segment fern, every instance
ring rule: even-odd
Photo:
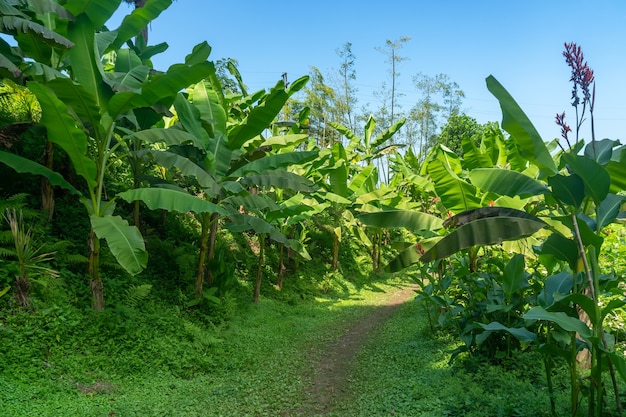
[[[85,256],[80,254],[72,253],[72,250],[75,245],[71,241],[65,240],[61,240],[51,244],[46,249],[56,252],[55,259],[58,262],[62,262],[66,264],[83,264],[88,262],[88,258]]]
[[[2,247],[0,247],[0,258],[9,259],[15,258],[16,257],[16,253],[14,249]]]
[[[26,209],[27,200],[30,194],[24,193],[19,193],[13,195],[6,198],[0,199],[0,212],[4,213],[6,209],[22,210]]]
[[[127,289],[125,294],[124,305],[130,308],[136,308],[149,297],[152,288],[152,284],[144,284],[140,285],[134,285]]]
[[[200,346],[208,347],[222,342],[222,340],[210,334],[208,330],[203,328],[196,324],[191,322],[186,321],[182,324],[188,338],[193,342],[202,345]]]

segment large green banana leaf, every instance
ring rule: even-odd
[[[103,66],[95,47],[95,34],[96,28],[100,28],[103,23],[99,24],[88,18],[86,14],[81,14],[76,17],[75,21],[69,24],[68,29],[68,38],[74,42],[74,46],[69,51],[69,55],[72,65],[72,80],[78,82],[89,94],[89,99],[94,101],[94,105],[103,113],[108,107],[108,99],[105,94],[102,76],[104,72]],[[97,140],[103,140],[99,136]]]
[[[385,266],[385,271],[390,272],[398,272],[421,261],[423,254],[435,244],[436,244],[439,238],[432,238],[423,240],[415,244],[412,244],[404,249],[393,259]]]
[[[47,88],[40,84],[35,82],[29,82],[28,87],[36,96],[41,105],[42,109],[41,123],[46,126],[48,133],[48,140],[60,146],[68,155],[77,174],[85,179],[90,189],[95,188],[96,180],[96,165],[94,161],[87,156],[87,146],[88,138],[84,132],[76,127],[75,121],[69,114],[68,109],[63,102],[56,98]]]
[[[549,193],[550,191],[545,184],[519,172],[506,169],[494,168],[478,168],[473,170],[469,173],[470,181],[483,191],[497,194],[497,195],[528,197],[536,195]]]
[[[130,91],[139,93],[144,82],[147,81],[150,71],[150,67],[143,65],[137,65],[123,72],[110,72],[104,73],[104,80],[114,91],[119,92]]]
[[[185,130],[197,138],[199,142],[203,144],[203,149],[207,149],[209,145],[210,139],[209,135],[203,126],[199,109],[187,100],[187,99],[182,93],[178,93],[174,101],[174,105],[179,121]]]
[[[204,150],[203,144],[193,135],[185,131],[171,128],[154,128],[152,129],[148,129],[135,132],[125,137],[128,140],[138,139],[139,140],[146,143],[157,143],[162,142],[169,146],[181,145],[186,144],[190,144],[197,148],[197,149]]]
[[[191,160],[183,156],[167,151],[146,150],[134,151],[133,154],[139,157],[149,156],[152,157],[155,162],[164,167],[170,169],[175,167],[185,176],[195,177],[201,187],[211,191],[216,194],[219,188],[215,179],[201,167],[192,162]]]
[[[371,144],[371,148],[372,152],[376,152],[378,147],[394,136],[401,127],[406,123],[406,119],[402,118],[393,125],[386,129],[376,136]]]
[[[463,151],[463,155],[464,167],[469,170],[473,170],[477,168],[489,168],[494,166],[494,162],[491,158],[488,152],[482,152],[476,145],[472,137],[466,136],[461,138],[461,143]]]
[[[423,263],[447,257],[462,250],[475,246],[481,246],[498,244],[504,241],[513,240],[517,240],[531,235],[546,225],[542,220],[511,216],[499,216],[493,217],[480,218],[462,225],[444,237],[425,253],[420,259]]]
[[[356,193],[360,191],[372,191],[372,188],[365,189],[361,188],[365,185],[372,184],[368,179],[374,174],[376,169],[374,165],[368,165],[355,175],[352,178],[348,186],[351,191]]]
[[[545,175],[551,175],[557,172],[556,166],[544,142],[532,123],[513,98],[508,92],[493,76],[489,76],[486,80],[487,86],[489,90],[499,101],[503,116],[502,127],[511,135],[510,140],[515,141],[522,157],[539,167]]]
[[[68,0],[64,6],[67,10],[75,16],[77,16],[84,13],[91,21],[96,28],[101,28],[109,19],[119,7],[121,3],[121,0],[100,1],[92,0]]]
[[[524,218],[538,221],[542,221],[535,216],[524,211],[509,207],[489,206],[487,207],[479,207],[481,208],[467,210],[445,220],[443,226],[447,228],[455,228],[479,219],[491,217],[503,217]]]
[[[60,49],[67,49],[73,46],[73,42],[57,33],[36,22],[30,21],[26,15],[19,16],[2,14],[0,17],[0,32],[5,33],[10,33],[15,32],[20,33],[22,42],[26,36],[31,43],[35,43],[48,44]],[[16,9],[3,3],[4,7],[3,12],[9,8],[17,11]]]
[[[147,0],[142,7],[137,7],[128,15],[124,18],[120,26],[116,31],[117,35],[114,41],[111,45],[109,49],[114,50],[121,48],[127,41],[141,32],[151,21],[155,19],[166,9],[172,4],[172,0]]]
[[[428,173],[433,181],[436,192],[445,208],[454,214],[465,210],[481,207],[481,203],[480,199],[477,195],[477,191],[475,186],[460,178],[453,172],[440,160],[433,160],[428,165]]]
[[[382,228],[404,228],[415,233],[419,233],[426,230],[437,231],[443,227],[443,223],[441,219],[432,215],[416,211],[394,210],[360,214],[358,218],[362,223],[368,226]]]
[[[192,100],[193,105],[199,110],[200,117],[207,123],[210,124],[213,131],[213,136],[220,134],[226,137],[227,133],[227,118],[226,111],[219,103],[218,93],[211,89],[210,86],[206,81],[203,81],[198,83],[194,86]]]
[[[98,238],[105,239],[110,250],[118,262],[126,271],[132,275],[138,274],[146,267],[148,257],[143,239],[138,229],[134,226],[130,226],[127,221],[118,216],[107,215],[103,216],[90,215],[90,220],[92,228]]]
[[[65,189],[76,195],[81,195],[79,191],[78,191],[58,173],[53,171],[42,165],[28,159],[12,153],[0,151],[0,162],[3,163],[12,168],[19,173],[28,173],[43,176],[49,180],[51,184]]]
[[[108,104],[109,113],[114,117],[127,111],[134,108],[145,107],[149,107],[163,100],[168,99],[167,105],[171,104],[176,94],[187,87],[196,83],[207,77],[214,71],[214,63],[206,62],[201,63],[189,66],[180,64],[170,67],[167,72],[154,79],[143,83],[141,93],[131,92],[123,92],[115,94],[110,100]]]
[[[271,187],[292,190],[296,192],[313,192],[318,188],[315,184],[306,178],[294,173],[280,169],[265,172],[258,174],[250,174],[241,179],[241,183],[249,186],[258,187]]]
[[[295,149],[299,145],[307,140],[310,137],[306,134],[288,134],[282,135],[278,134],[280,135],[270,137],[266,139],[261,143],[261,147],[267,146],[271,146],[275,150],[279,150],[285,148],[291,149]]]
[[[101,118],[100,110],[96,104],[96,100],[92,93],[88,91],[81,85],[72,81],[68,78],[57,78],[45,84],[52,89],[57,99],[61,101],[66,106],[70,107],[78,117],[79,121],[89,126],[93,129],[100,129],[97,133],[102,134],[100,122]]]
[[[261,134],[274,120],[280,112],[290,96],[301,89],[308,81],[309,77],[305,76],[296,80],[286,89],[283,81],[279,81],[259,105],[252,108],[244,121],[234,126],[229,130],[228,137],[228,145],[231,150],[239,149],[249,140]]]
[[[312,159],[318,155],[318,151],[298,151],[296,152],[291,152],[268,155],[259,159],[257,159],[242,166],[229,174],[230,177],[241,177],[249,173],[261,173],[281,167],[292,165],[296,165]]]
[[[171,189],[163,188],[139,188],[125,191],[116,195],[128,202],[139,200],[145,203],[147,207],[151,210],[163,209],[169,211],[174,211],[182,213],[194,212],[195,213],[218,213],[222,215],[227,215],[227,212],[221,207],[211,202],[193,195]]]

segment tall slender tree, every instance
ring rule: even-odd
[[[337,109],[335,105],[337,101],[337,95],[335,90],[327,84],[321,71],[316,67],[311,67],[310,78],[310,82],[306,88],[305,93],[305,103],[310,109],[310,115],[309,119],[310,127],[309,132],[310,136],[316,138],[318,146],[325,148],[330,146],[340,138],[336,131],[327,124],[338,119]]]
[[[402,48],[411,38],[408,36],[404,36],[394,41],[388,39],[383,47],[376,48],[379,52],[384,53],[387,57],[387,61],[391,67],[390,71],[391,81],[391,90],[390,125],[395,122],[396,94],[397,96],[396,87],[396,81],[400,74],[397,70],[397,64],[404,61],[408,60],[409,58],[398,55],[398,50]]]
[[[402,95],[397,92],[396,83],[400,74],[397,69],[398,64],[409,59],[398,54],[398,50],[402,48],[411,38],[408,36],[403,36],[398,39],[392,41],[387,39],[383,47],[378,47],[375,49],[387,56],[387,62],[390,66],[390,78],[391,88],[388,92],[385,83],[383,83],[381,95],[388,96],[390,104],[388,110],[386,104],[387,100],[385,100],[385,108],[389,113],[388,123],[385,123],[383,117],[380,128],[384,129],[393,125],[396,119],[397,114],[396,110],[398,107],[397,98]],[[389,159],[389,155],[386,155],[385,158],[378,160],[379,168],[384,178],[387,183],[390,176]],[[386,170],[384,167],[386,164]]]
[[[419,150],[418,152],[424,155],[432,145],[436,138],[437,132],[442,118],[446,120],[452,116],[459,114],[462,101],[464,94],[457,83],[450,80],[449,76],[445,74],[439,74],[434,76],[430,76],[419,73],[412,78],[416,89],[421,93],[421,97],[412,109],[410,113],[410,117],[416,124],[418,128]]]
[[[353,132],[355,128],[355,118],[353,114],[353,107],[358,103],[355,95],[356,89],[353,83],[356,79],[355,63],[356,59],[352,51],[352,43],[346,42],[343,46],[335,51],[341,60],[340,63],[339,75],[340,77],[341,93],[337,96],[341,119],[337,122],[347,125]]]

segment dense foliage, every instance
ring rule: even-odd
[[[75,386],[87,395],[108,394],[117,389],[108,381],[145,374],[159,382],[153,368],[179,378],[214,378],[211,373],[258,366],[259,357],[235,356],[241,363],[219,363],[249,335],[226,331],[231,320],[243,319],[265,295],[268,302],[318,314],[311,306],[318,296],[351,296],[356,286],[384,277],[383,269],[416,278],[429,329],[459,337],[450,358],[507,366],[515,358],[534,360],[544,367],[549,414],[558,415],[566,375],[569,393],[568,415],[594,415],[621,414],[620,386],[626,378],[626,362],[619,347],[623,336],[623,213],[626,166],[624,147],[617,141],[594,137],[594,75],[576,44],[566,44],[564,55],[572,71],[574,131],[558,113],[563,138],[546,144],[504,86],[491,76],[485,82],[503,110],[502,131],[496,122],[482,126],[458,111],[462,91],[444,76],[415,78],[419,88],[429,93],[412,117],[396,117],[392,90],[390,111],[381,108],[381,118],[353,114],[353,58],[348,43],[341,51],[343,81],[341,94],[326,85],[319,71],[291,82],[282,79],[269,89],[249,93],[234,60],[209,60],[211,48],[205,41],[165,71],[153,67],[151,59],[168,45],[147,45],[144,28],[171,4],[170,0],[146,0],[112,30],[105,25],[122,2],[28,0],[4,3],[0,31],[14,38],[14,46],[0,38],[0,141],[2,230],[0,234],[0,324],[5,374],[23,385],[43,372],[49,380],[68,378],[63,389]],[[422,125],[419,152],[414,151],[416,139],[396,140],[418,120]],[[444,113],[448,122],[439,134],[434,134],[433,123]],[[304,335],[284,328],[292,347]],[[582,139],[583,120],[591,120],[591,139]],[[449,414],[467,412],[462,405],[445,408]],[[443,94],[445,106],[434,105],[433,94]],[[257,405],[269,414],[284,406]],[[387,41],[393,57],[399,44]],[[78,356],[89,365],[74,368]],[[319,328],[321,321],[311,320],[311,330]]]

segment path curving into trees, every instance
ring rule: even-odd
[[[293,415],[305,416],[321,416],[331,413],[337,406],[351,398],[350,383],[349,379],[352,367],[356,362],[358,353],[361,348],[370,338],[399,308],[403,304],[412,299],[415,295],[416,286],[407,286],[387,294],[385,302],[357,321],[346,327],[341,336],[321,346],[314,348],[312,354],[311,381],[309,385],[305,387],[308,403],[304,405]]]

